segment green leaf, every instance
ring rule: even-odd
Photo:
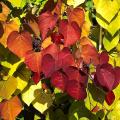
[[[17,70],[14,74],[14,75],[16,78],[18,82],[17,89],[19,89],[21,91],[26,87],[31,76],[31,72],[27,69],[25,64],[22,64]]]
[[[27,1],[28,0],[7,0],[12,3],[11,4],[15,7],[22,8],[26,5]]]
[[[84,101],[76,101],[75,103],[74,101],[70,107],[68,116],[69,118],[69,120],[75,120],[79,119],[83,117],[85,117],[89,119],[90,120],[98,120],[98,118],[93,114],[92,113],[92,112],[88,110],[85,106],[85,105]],[[76,118],[77,116],[77,119]]]
[[[110,22],[117,13],[119,11],[120,5],[118,4],[118,0],[93,0],[94,2],[95,7],[98,14],[100,14],[103,18],[109,22]]]
[[[17,69],[20,64],[25,60],[23,59],[21,59],[21,60],[11,66],[11,67],[8,74],[10,75],[8,76],[12,76]]]
[[[117,46],[117,45],[119,41],[119,35],[117,35],[113,38],[108,35],[105,35],[103,39],[103,43],[104,47],[108,52]]]
[[[105,21],[105,20],[98,16],[96,16],[96,19],[99,24],[104,28],[113,36],[120,28],[120,21],[119,23],[120,19],[120,12],[118,12],[117,16],[109,23]]]
[[[45,91],[40,90],[36,90],[34,95],[35,97],[35,99],[32,104],[33,104],[34,108],[35,108],[40,112],[42,113],[48,109],[52,104],[52,95],[48,93],[43,92]]]

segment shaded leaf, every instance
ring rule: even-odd
[[[16,78],[12,76],[13,77],[9,77],[7,80],[3,81],[0,81],[0,97],[3,99],[10,99],[12,94],[14,93],[17,88],[17,79]]]

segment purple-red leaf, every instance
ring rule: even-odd
[[[96,70],[96,74],[97,80],[96,78],[97,82],[98,84],[99,82],[99,85],[105,89],[107,91],[111,91],[113,88],[113,86],[115,79],[114,71],[111,65],[109,64],[104,64],[100,66],[97,66]]]
[[[99,60],[100,64],[104,64],[108,63],[109,59],[108,53],[105,51],[103,51],[99,56]]]
[[[66,84],[67,76],[62,73],[58,71],[57,71],[53,73],[51,80],[52,85],[62,90],[63,91],[65,91],[66,87]]]
[[[50,77],[51,75],[55,70],[55,59],[49,54],[47,54],[43,56],[42,61],[42,65],[41,63],[42,69],[43,74],[44,73],[46,77]]]
[[[75,80],[71,80],[70,82],[67,82],[67,88],[66,86],[67,89],[66,90],[68,94],[72,97],[77,100],[81,100],[85,99],[87,95],[85,90],[84,86]]]
[[[115,79],[113,87],[113,89],[117,87],[120,82],[120,67],[115,67],[114,69]]]

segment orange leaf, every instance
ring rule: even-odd
[[[17,31],[13,31],[9,36],[7,41],[7,45],[10,50],[11,51],[15,54],[20,57],[24,57],[27,51],[28,52],[30,50],[32,50],[32,40],[30,34],[27,32],[18,33]]]
[[[22,105],[18,97],[16,96],[11,99],[7,101],[5,101],[1,103],[0,104],[0,117],[5,120],[14,120],[16,116],[20,113],[22,109]]]
[[[88,37],[82,37],[80,40],[80,45],[83,45],[81,46],[86,45],[94,46],[91,41]]]
[[[70,7],[70,8],[67,9],[68,17],[69,22],[73,22],[73,21],[77,23],[79,26],[79,27],[83,27],[82,26],[85,20],[85,16],[84,11],[82,8],[74,8],[74,9]]]
[[[2,12],[0,14],[0,21],[6,21],[7,19],[7,17],[10,12],[10,10],[4,3],[0,2],[0,4],[2,7]]]
[[[5,46],[3,47],[7,47],[7,39],[9,35],[12,31],[18,31],[19,30],[19,26],[17,22],[14,20],[13,20],[9,22],[1,22],[1,23],[3,26],[4,33],[0,39],[0,43],[3,45]],[[0,29],[1,31],[1,27]]]
[[[83,45],[81,50],[82,52],[81,51],[81,56],[83,59],[83,60],[86,64],[90,64],[91,63],[95,64],[95,65],[99,63],[98,54],[98,53],[95,47],[91,46],[87,44],[88,45]]]

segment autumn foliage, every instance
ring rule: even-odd
[[[103,1],[99,0],[88,1],[82,0],[80,2],[76,0],[66,0],[68,1],[60,0],[55,1],[53,0],[35,0],[34,2],[30,0],[30,3],[25,0],[19,0],[20,3],[11,0],[3,1],[0,4],[1,9],[0,16],[0,102],[0,118],[5,120],[24,119],[34,120],[38,119],[45,120],[61,119],[64,117],[65,120],[80,120],[85,117],[89,119],[98,120],[109,118],[112,120],[112,116],[114,116],[114,112],[110,112],[117,109],[116,107],[119,101],[120,91],[119,85],[120,81],[120,63],[119,50],[119,30],[120,26],[114,28],[114,19],[117,23],[119,16],[118,6],[119,2],[116,0],[113,1],[113,5],[115,9],[107,18],[106,16],[110,10],[104,9],[107,3],[112,7],[112,3],[108,0]],[[111,25],[116,32],[112,31]],[[105,25],[107,23],[111,24],[109,26]],[[112,18],[109,22],[108,18]],[[56,115],[52,115],[55,111]],[[27,110],[31,112],[31,113],[25,111]]]

